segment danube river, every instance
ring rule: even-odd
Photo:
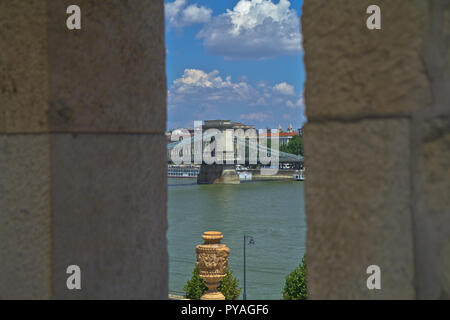
[[[280,299],[286,276],[299,264],[305,251],[306,229],[304,195],[304,182],[290,181],[268,182],[249,182],[238,185],[197,185],[193,179],[169,179],[168,211],[169,291],[176,293],[182,292],[185,283],[190,277],[196,261],[195,246],[203,242],[201,236],[204,231],[221,231],[224,235],[223,241],[230,249],[229,268],[239,280],[240,286],[243,287],[243,234],[253,236],[255,244],[247,247],[247,299]]]

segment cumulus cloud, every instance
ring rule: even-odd
[[[189,26],[195,24],[201,24],[209,22],[211,19],[212,14],[212,10],[203,6],[199,6],[196,4],[192,4],[187,7],[187,0],[175,0],[174,2],[170,2],[165,4],[165,16],[170,26],[175,27],[180,27]]]
[[[203,6],[199,7],[196,5],[189,5],[183,12],[183,20],[189,23],[193,24],[200,23],[204,23],[208,22],[211,18],[212,10],[207,8]]]
[[[240,119],[243,120],[250,121],[263,122],[267,120],[270,116],[269,114],[263,113],[251,113],[249,114],[244,114],[240,115]]]
[[[215,17],[208,23],[204,25],[198,36],[202,40],[206,51],[212,54],[222,56],[229,59],[262,59],[274,57],[282,55],[295,55],[300,53],[301,49],[301,39],[299,19],[295,10],[291,8],[289,0],[280,0],[277,5],[270,0],[240,0],[231,11],[228,8],[226,13]]]
[[[303,97],[301,97],[294,103],[290,100],[286,101],[286,106],[291,109],[295,109],[299,108],[304,107],[304,102]]]
[[[266,82],[253,82],[242,76],[238,81],[227,75],[222,76],[218,70],[208,72],[198,69],[185,69],[182,75],[171,83],[168,92],[169,127],[175,126],[176,123],[186,122],[195,120],[214,119],[218,118],[247,121],[249,123],[269,123],[282,114],[288,114],[294,110],[300,109],[296,105],[301,98],[301,93],[295,93],[294,86],[285,82],[277,84]]]
[[[280,94],[284,95],[291,96],[295,95],[294,87],[292,85],[285,83],[287,82],[283,82],[278,84],[273,87],[273,91]]]
[[[175,0],[174,2],[170,2],[165,4],[165,14],[166,18],[172,19],[173,18],[180,12],[185,5],[186,4],[186,0]]]
[[[191,95],[191,99],[201,99],[206,101],[223,100],[229,101],[238,99],[241,100],[249,100],[253,95],[253,90],[247,83],[242,81],[233,83],[230,76],[228,76],[224,79],[219,75],[219,71],[215,70],[209,73],[198,69],[185,69],[184,74],[173,82],[171,93],[172,91],[178,95],[171,97],[176,98],[182,98],[187,95]]]

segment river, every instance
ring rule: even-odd
[[[221,231],[224,235],[223,241],[230,249],[229,266],[234,275],[238,278],[240,286],[243,287],[243,234],[252,236],[256,244],[247,246],[247,299],[281,299],[285,278],[300,262],[305,251],[306,233],[304,194],[304,182],[293,181],[249,182],[236,185],[197,185],[194,179],[177,179],[169,178],[168,199],[168,210],[169,292],[181,292],[186,282],[191,276],[196,261],[195,246],[203,242],[201,236],[204,231]]]

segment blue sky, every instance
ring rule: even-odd
[[[284,129],[290,124],[297,128],[305,122],[303,96],[303,86],[305,77],[299,20],[303,0],[165,0],[166,28],[168,99],[168,129],[183,127],[192,127],[194,120],[227,119],[254,125],[258,128],[276,128],[280,123]]]

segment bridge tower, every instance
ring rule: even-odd
[[[240,180],[234,165],[218,164],[206,165],[208,164],[202,164],[200,168],[199,174],[197,178],[197,184],[239,184]]]
[[[235,164],[214,164],[212,165],[202,164],[200,170],[197,180],[197,184],[239,184],[240,182],[239,177],[235,169]],[[233,137],[228,135],[227,129],[241,129],[245,130],[250,129],[254,129],[254,126],[251,126],[228,120],[205,120],[203,126],[203,130],[207,130],[211,128],[214,128],[222,131],[224,139],[224,163],[226,163],[227,157],[232,157],[234,160],[234,153],[235,147]]]

